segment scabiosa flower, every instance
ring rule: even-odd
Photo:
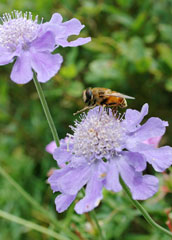
[[[168,123],[157,118],[150,118],[147,122],[142,125],[140,124],[145,115],[148,113],[148,104],[145,104],[142,108],[141,112],[130,109],[126,110],[125,118],[114,117],[111,111],[108,115],[105,111],[101,112],[98,107],[91,110],[86,114],[81,115],[81,121],[76,121],[74,127],[71,127],[74,133],[61,140],[61,146],[53,151],[53,156],[59,165],[64,164],[63,168],[54,171],[48,180],[53,191],[60,192],[55,201],[57,211],[62,212],[67,209],[69,205],[73,202],[82,187],[86,185],[85,193],[85,197],[75,204],[75,211],[79,214],[89,211],[97,207],[102,197],[102,188],[116,192],[120,192],[122,188],[119,181],[119,174],[129,188],[131,192],[133,199],[144,200],[154,195],[158,189],[158,179],[154,176],[147,174],[143,175],[142,171],[146,169],[146,162],[150,163],[156,171],[162,172],[172,164],[172,148],[167,146],[159,148],[156,148],[150,144],[144,143],[148,139],[161,136],[165,133],[165,129]]]
[[[46,82],[57,73],[61,66],[63,59],[60,54],[50,54],[60,45],[64,47],[69,46],[78,46],[86,43],[90,41],[90,38],[80,38],[72,42],[68,42],[67,39],[70,35],[78,35],[80,31],[84,26],[76,19],[72,19],[69,21],[62,23],[62,18],[60,14],[54,14],[49,22],[43,23],[44,22],[38,23],[38,17],[37,15],[33,21],[32,15],[29,11],[29,13],[25,12],[24,14],[20,11],[12,11],[11,14],[6,13],[0,18],[2,23],[0,26],[0,65],[4,65],[13,62],[16,58],[16,60],[11,73],[11,80],[19,84],[24,84],[30,81],[33,77],[33,73],[32,69],[37,73],[37,77],[39,82]]]

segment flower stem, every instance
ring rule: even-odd
[[[52,230],[45,227],[39,225],[35,223],[21,218],[14,215],[8,213],[4,211],[0,210],[0,217],[1,217],[10,221],[14,222],[18,224],[20,224],[26,227],[37,231],[52,237],[55,239],[60,240],[68,240],[68,238],[57,233]]]
[[[104,236],[103,235],[102,230],[97,219],[96,214],[94,210],[93,210],[89,213],[91,213],[91,216],[94,221],[99,232],[100,238],[102,240],[104,240]]]
[[[22,188],[5,170],[0,166],[0,174],[16,189],[25,199],[26,200],[34,207],[39,211],[54,224],[54,225],[60,232],[60,230],[64,231],[63,226],[62,224],[57,222],[57,220],[49,211],[44,209],[37,201]],[[70,230],[66,229],[65,228],[65,233],[73,239],[78,239],[75,234],[73,234]]]
[[[120,182],[124,190],[128,196],[131,201],[135,206],[143,215],[147,222],[158,230],[171,237],[172,237],[172,232],[169,231],[161,226],[155,222],[144,208],[137,200],[133,200],[130,191],[120,176]]]
[[[22,188],[8,173],[0,166],[0,174],[15,188],[25,199],[39,211],[43,213],[46,217],[50,219],[58,229],[61,229],[60,224],[57,223],[56,219],[52,216],[50,216],[49,212],[44,209],[37,201]]]
[[[43,91],[40,84],[37,79],[36,74],[35,72],[34,75],[33,80],[37,90],[42,106],[44,110],[44,112],[45,114],[50,128],[55,142],[56,142],[57,147],[59,147],[60,146],[59,139],[52,117],[50,113],[49,108],[46,101]]]

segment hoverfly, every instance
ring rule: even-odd
[[[97,87],[95,88],[88,88],[83,91],[83,100],[87,105],[87,106],[74,114],[75,115],[89,109],[91,109],[97,106],[107,107],[111,107],[112,109],[113,114],[116,112],[118,107],[122,108],[126,108],[127,107],[127,103],[126,99],[135,99],[134,97],[128,96],[118,92],[112,90],[107,88],[101,88]]]

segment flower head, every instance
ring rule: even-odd
[[[48,180],[54,192],[61,192],[56,199],[56,208],[59,213],[66,210],[82,187],[86,185],[86,190],[85,197],[78,202],[75,207],[76,212],[80,214],[84,212],[90,211],[97,206],[102,198],[102,191],[103,187],[109,190],[116,192],[121,191],[121,186],[119,180],[119,174],[131,191],[133,199],[144,200],[154,195],[158,189],[158,179],[151,175],[143,175],[142,171],[146,169],[146,162],[150,162],[156,171],[162,172],[172,164],[172,148],[167,146],[166,147],[156,148],[152,145],[144,142],[149,139],[162,136],[168,123],[157,118],[150,118],[147,122],[142,125],[140,123],[148,111],[148,106],[146,103],[140,112],[130,109],[126,110],[125,118],[114,117],[111,111],[108,115],[106,111],[101,112],[98,107],[81,116],[81,121],[76,121],[74,126],[72,127],[73,133],[72,135],[69,134],[61,143],[60,147],[55,149],[53,153],[54,158],[60,166],[64,164],[63,168],[56,170]]]
[[[61,66],[63,60],[61,54],[50,54],[60,45],[64,47],[69,46],[78,46],[86,43],[90,41],[90,38],[80,38],[72,42],[68,42],[67,39],[69,36],[74,34],[78,35],[83,26],[77,19],[73,19],[67,22],[62,23],[62,18],[60,14],[54,14],[49,22],[43,23],[38,23],[38,16],[33,20],[32,14],[25,12],[24,14],[20,11],[14,11],[10,14],[6,13],[0,18],[2,23],[0,26],[0,65],[4,65],[13,62],[16,58],[16,61],[13,67],[11,74],[11,79],[15,82],[19,84],[24,84],[28,82],[33,78],[32,68],[37,74],[38,81],[43,82],[47,81],[57,73]],[[76,26],[77,30],[73,30]]]

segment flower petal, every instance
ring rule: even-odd
[[[59,24],[58,26],[56,25],[52,26],[47,29],[52,29],[56,37],[56,44],[61,46],[64,47],[74,47],[82,45],[87,43],[91,41],[91,39],[90,37],[84,38],[79,38],[73,41],[70,41],[70,42],[67,40],[69,36],[74,35],[78,35],[80,32],[84,27],[78,19],[74,18],[66,22]],[[56,28],[54,27],[56,26]]]
[[[72,157],[72,156],[71,152],[70,152],[65,149],[63,149],[60,147],[57,148],[56,147],[53,153],[53,157],[57,162],[59,166],[65,163],[70,161]]]
[[[138,172],[136,172],[132,166],[130,166],[124,157],[120,157],[122,158],[118,161],[118,166],[120,174],[122,178],[127,185],[129,187],[132,194],[133,199],[142,200],[144,200],[153,196],[158,190],[158,180],[156,177],[149,175],[142,176],[142,173]]]
[[[168,123],[158,118],[153,118],[152,116],[146,123],[139,127],[136,131],[129,134],[128,133],[128,137],[126,137],[126,145],[125,147],[129,150],[133,151],[134,153],[136,146],[140,143],[144,143],[145,140],[155,137],[159,137],[163,135],[165,133],[166,127],[167,125],[168,127]]]
[[[53,191],[53,192],[57,192],[60,191],[59,186],[57,183],[58,183],[58,179],[62,176],[64,176],[69,170],[69,168],[67,167],[63,167],[65,168],[55,170],[55,172],[54,170],[52,174],[48,179],[48,183],[50,184],[51,188]]]
[[[50,23],[55,24],[61,23],[63,19],[61,15],[62,14],[56,13],[54,13],[51,18],[50,21]]]
[[[147,161],[152,165],[155,170],[159,172],[163,172],[165,169],[169,168],[172,164],[172,148],[168,146],[163,146],[165,147],[157,148],[150,148],[142,152],[145,156]]]
[[[36,54],[32,54],[32,59],[31,64],[33,68],[37,73],[37,77],[39,82],[45,82],[47,81],[55,75],[59,70],[63,61],[62,56],[59,54],[55,54],[53,55],[47,52],[37,52]]]
[[[43,36],[37,38],[32,42],[31,47],[31,51],[46,51],[46,50],[50,51],[50,52],[54,50],[55,42],[55,38],[53,33],[49,31],[48,31],[42,35]]]
[[[66,28],[66,32],[65,34],[67,37],[71,35],[78,35],[80,32],[85,26],[81,24],[81,23],[78,19],[74,18],[70,20],[63,23],[62,25]]]
[[[15,52],[9,52],[5,49],[2,47],[0,47],[0,65],[5,65],[10,63],[14,61]]]
[[[163,121],[159,118],[151,117],[153,118],[148,119],[148,121],[144,124],[137,130],[131,135],[130,134],[130,139],[134,140],[136,142],[142,142],[147,139],[159,136],[162,136],[165,132],[167,124],[167,122]]]
[[[61,213],[62,212],[63,212],[69,207],[76,197],[76,195],[71,195],[61,194],[57,196],[55,200],[56,208],[57,212]]]
[[[133,199],[138,200],[145,200],[151,197],[158,191],[158,187],[159,181],[155,176],[147,175],[142,176],[142,175],[138,173],[138,177],[137,174],[134,179],[133,183],[130,187],[132,192]]]
[[[146,168],[146,159],[143,154],[142,154],[135,152],[126,152],[122,155],[125,156],[126,160],[127,161],[129,162],[127,163],[135,169],[135,171],[141,172],[139,171],[144,171]]]
[[[87,184],[85,197],[77,203],[75,207],[75,211],[79,214],[93,210],[94,208],[98,206],[103,197],[102,193],[103,183],[103,182],[98,180],[96,172],[94,172],[91,177],[88,183]]]
[[[48,153],[53,154],[54,150],[57,148],[55,141],[50,142],[48,145],[47,145],[45,149]]]
[[[157,148],[161,140],[162,136],[160,136],[156,137],[150,138],[144,141],[143,143],[154,146],[156,148]]]
[[[18,56],[12,70],[11,75],[11,80],[15,82],[15,83],[22,84],[28,83],[33,77],[33,73],[31,67],[30,58],[30,54],[27,52],[25,52]]]
[[[64,137],[66,138],[60,140],[60,147],[63,149],[71,151],[73,147],[72,139],[68,137]]]
[[[119,174],[117,166],[116,161],[117,160],[113,159],[109,161],[107,173],[105,180],[105,188],[108,190],[112,191],[117,192],[121,191],[122,188],[119,181]]]
[[[65,138],[60,140],[60,148],[64,150],[68,150],[70,151],[72,149],[73,145],[71,139],[68,137]],[[49,143],[46,147],[46,151],[50,153],[50,154],[54,154],[53,153],[55,149],[56,148],[57,148],[55,141],[53,141]]]
[[[90,166],[83,166],[76,168],[71,168],[68,163],[68,165],[62,169],[58,170],[56,170],[53,174],[48,180],[48,181],[51,185],[51,188],[55,191],[59,191],[66,194],[73,195],[75,194],[86,184],[90,177]]]
[[[86,159],[82,156],[80,157],[76,157],[78,156],[73,155],[71,159],[70,167],[71,166],[73,168],[77,168],[83,165],[84,164],[86,164],[87,166],[88,163]]]
[[[63,47],[75,47],[83,45],[91,41],[91,38],[89,37],[85,38],[79,38],[73,41],[68,42],[66,39],[59,39],[57,40],[57,44],[58,44]]]
[[[144,104],[141,110],[141,112],[137,111],[138,110],[127,109],[125,115],[125,121],[124,119],[123,123],[128,131],[131,132],[136,131],[139,126],[139,125],[143,119],[146,114],[147,116],[148,112],[148,104],[146,104],[148,103]]]

